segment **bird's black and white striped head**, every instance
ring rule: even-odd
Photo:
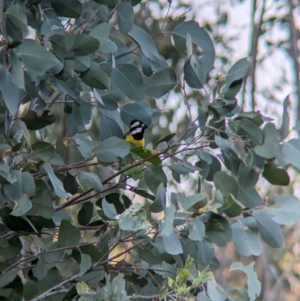
[[[133,120],[130,122],[130,126],[129,131],[132,136],[136,139],[139,140],[143,139],[144,135],[144,131],[149,127],[142,122],[143,121],[137,120]]]

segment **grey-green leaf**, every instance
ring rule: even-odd
[[[261,145],[256,145],[255,149],[254,149],[256,154],[260,156],[265,158],[270,159],[274,158],[276,156],[275,151],[277,147],[278,143],[277,136],[277,131],[274,124],[272,123],[267,123],[264,128],[263,131],[263,144]]]
[[[90,172],[81,172],[77,177],[78,181],[80,185],[85,191],[91,189],[89,188],[93,188],[95,191],[96,192],[100,192],[103,188],[100,178],[94,173]]]
[[[299,158],[300,154],[300,139],[298,139],[294,138],[283,144],[283,154],[288,162],[298,169],[300,169],[300,162]]]
[[[205,236],[205,226],[203,222],[200,217],[199,217],[192,220],[192,229],[191,229],[188,237],[192,240],[198,241],[202,240]]]
[[[97,63],[91,60],[91,64],[89,69],[83,74],[81,76],[82,81],[89,86],[100,89],[109,89],[110,85],[109,77]]]
[[[186,43],[185,42],[187,34],[190,34],[193,43],[200,47],[203,52],[203,61],[206,72],[209,72],[212,68],[214,63],[215,57],[215,51],[213,43],[209,35],[205,29],[199,26],[198,22],[192,21],[186,21],[188,22],[183,22],[176,26],[173,30],[173,37],[176,46],[180,51],[184,52],[186,47]]]
[[[254,210],[253,212],[253,216],[256,220],[258,225],[258,228],[264,241],[269,245],[274,248],[278,248],[282,246],[283,242],[283,237],[282,232],[280,227],[277,223],[273,221],[270,214],[265,210]]]
[[[114,205],[115,204],[108,203],[105,198],[103,198],[102,203],[102,208],[104,213],[106,217],[110,219],[114,219],[116,217],[117,213],[116,209]]]
[[[35,70],[40,72],[44,72],[54,67],[58,68],[57,71],[59,72],[62,70],[63,66],[57,58],[44,47],[35,41],[31,39],[25,39],[22,43],[18,52],[18,54],[25,66],[31,68],[29,69]]]
[[[253,208],[257,206],[260,206],[265,204],[261,197],[255,189],[251,187],[245,187],[247,188],[241,187],[240,186],[240,190],[236,198],[238,201],[248,208]]]
[[[137,103],[133,102],[134,103],[129,103],[121,107],[121,117],[123,122],[127,125],[129,125],[131,121],[137,119],[143,121],[146,125],[150,126],[150,125],[152,121],[151,115],[149,109],[149,104],[146,102]]]
[[[151,36],[146,32],[139,27],[135,25],[133,25],[133,29],[128,33],[129,36],[133,38],[140,47],[145,56],[149,59],[160,59],[155,43],[153,41]]]
[[[146,95],[148,95],[155,98],[159,98],[166,94],[167,93],[172,89],[173,89],[177,82],[176,74],[172,68],[165,68],[153,74],[146,80],[144,84],[143,89],[145,91]]]
[[[243,256],[252,256],[250,255],[258,256],[261,254],[262,250],[262,245],[261,240],[258,235],[258,231],[253,229],[252,229],[243,223],[244,220],[240,220],[235,222],[232,226],[233,238],[233,242],[238,253]],[[253,217],[248,217],[251,218]]]
[[[261,292],[261,287],[262,287],[261,283],[258,279],[258,277],[254,269],[254,262],[250,263],[248,266],[244,266],[241,262],[234,262],[230,267],[230,271],[235,270],[240,270],[246,273],[247,274],[247,278],[248,294],[250,301],[256,301],[259,296]]]
[[[229,175],[228,174],[226,171],[219,171],[221,172],[217,172],[214,176],[214,182],[216,189],[220,190],[223,195],[225,196],[231,194],[236,197],[239,191],[239,187],[237,182],[236,179]]]
[[[165,211],[165,217],[163,223],[160,225],[162,226],[161,235],[165,235],[166,236],[170,235],[173,229],[174,215],[176,210],[174,205],[172,203],[170,206],[165,208],[164,213]]]
[[[185,64],[184,69],[184,78],[189,86],[192,88],[198,89],[202,89],[204,86],[206,79],[206,71],[204,65],[203,59],[202,57],[198,58],[197,56],[193,55],[192,55],[189,61]]]
[[[122,139],[116,138],[117,137],[112,137],[110,138],[105,140],[101,142],[100,143],[99,145],[94,151],[97,155],[98,160],[101,162],[113,162],[118,160],[118,158],[122,158],[129,154],[130,150],[130,143]]]
[[[268,207],[271,214],[271,218],[277,223],[282,224],[288,224],[293,223],[299,220],[300,218],[300,200],[294,196],[286,194],[284,194],[276,197],[273,201]]]
[[[80,270],[79,277],[83,276],[90,268],[91,266],[91,257],[89,255],[85,254],[81,254]]]
[[[71,194],[66,192],[64,189],[62,182],[58,179],[54,173],[52,168],[50,164],[44,162],[43,167],[49,178],[53,186],[55,192],[57,196],[63,198],[67,198],[71,196]]]
[[[13,80],[12,75],[5,67],[1,67],[0,70],[0,79],[1,77],[0,86],[0,90],[2,94],[3,99],[7,108],[12,116],[16,114],[19,105],[23,97],[24,93],[24,92],[15,85],[12,80]]]
[[[229,69],[229,70],[226,76],[225,85],[225,90],[229,88],[233,82],[234,82],[245,77],[248,71],[250,64],[247,58],[243,58],[239,60]]]
[[[70,221],[63,219],[65,220],[62,220],[60,225],[59,228],[58,238],[58,242],[61,247],[65,247],[76,246],[78,243],[81,237],[80,230],[75,226],[70,223]]]
[[[132,65],[126,64],[122,64],[117,66],[117,68],[113,68],[112,74],[112,78],[118,88],[129,98],[135,101],[143,101],[145,96],[144,92],[142,88],[143,84],[143,81],[142,76],[139,70],[139,69]]]
[[[118,50],[116,45],[109,37],[111,27],[112,26],[107,23],[103,23],[96,26],[91,30],[90,35],[98,39],[100,43],[100,51],[101,51],[105,53],[112,53]]]
[[[118,22],[119,30],[122,34],[126,34],[132,30],[133,26],[134,17],[134,13],[133,8],[131,4],[127,2],[121,2],[117,5],[116,10],[118,17]]]
[[[163,235],[162,238],[164,247],[167,253],[173,255],[177,255],[182,253],[183,251],[181,242],[178,236],[175,232],[176,231],[172,230],[171,234],[167,236]]]

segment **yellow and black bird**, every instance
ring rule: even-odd
[[[139,120],[132,120],[130,123],[129,131],[125,134],[125,140],[134,144],[138,147],[144,147],[145,143],[144,134],[145,129],[146,129],[149,127],[141,121]]]

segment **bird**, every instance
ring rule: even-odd
[[[146,129],[149,127],[141,121],[134,119],[136,120],[132,120],[130,123],[129,131],[125,134],[125,140],[131,143],[135,144],[136,147],[141,147],[143,148],[145,144],[144,133],[145,129]]]

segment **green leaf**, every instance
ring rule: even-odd
[[[102,209],[106,217],[110,219],[114,219],[116,217],[117,213],[116,209],[114,205],[115,204],[108,203],[104,197],[101,204],[102,208]]]
[[[235,199],[231,194],[224,196],[224,202],[222,208],[227,216],[230,217],[234,217],[238,216],[242,213],[242,209]]]
[[[214,213],[210,213],[208,216],[206,235],[209,240],[215,244],[220,247],[222,247],[226,246],[226,244],[230,242],[232,238],[232,230],[230,225],[226,219],[220,215]]]
[[[242,129],[243,133],[245,133],[251,140],[254,145],[261,144],[263,143],[263,133],[255,123],[251,120],[247,118],[242,118],[238,123],[239,128]]]
[[[81,76],[82,81],[88,86],[100,89],[109,89],[110,85],[109,77],[97,63],[91,60],[91,64],[89,69],[84,73]]]
[[[48,267],[46,266],[45,253],[46,252],[42,252],[39,257],[38,262],[34,271],[33,275],[39,280],[43,279],[47,274],[48,270]]]
[[[243,256],[252,256],[250,255],[258,256],[261,254],[262,250],[262,245],[261,240],[258,235],[258,230],[253,228],[249,227],[246,221],[247,219],[251,219],[255,220],[251,217],[248,217],[248,218],[237,221],[232,225],[233,238],[233,242],[238,253]]]
[[[93,214],[93,209],[94,207],[92,203],[90,202],[85,202],[82,206],[78,213],[77,219],[79,224],[82,225],[88,225],[92,218]]]
[[[274,248],[278,248],[282,246],[283,242],[283,237],[280,226],[275,222],[272,219],[270,214],[265,210],[254,210],[253,212],[253,216],[256,220],[258,225],[258,228],[263,239],[268,245]]]
[[[80,134],[76,134],[74,137],[74,139],[81,154],[84,158],[88,158],[92,157],[93,153],[92,152],[97,145],[98,144],[96,141],[92,141],[88,133],[82,133]]]
[[[14,116],[16,113],[23,97],[24,93],[23,91],[16,86],[13,82],[13,78],[11,73],[4,67],[0,67],[0,79],[1,77],[0,86],[0,90],[2,94],[2,97],[7,108],[11,115]]]
[[[45,195],[39,196],[38,196],[31,199],[32,207],[26,214],[26,215],[31,216],[40,216],[45,218],[46,219],[51,219],[54,211],[53,207],[52,200],[48,194]]]
[[[126,195],[117,193],[111,193],[107,195],[106,194],[105,198],[108,204],[113,204],[117,212],[117,214],[119,214],[123,213],[126,209],[130,207],[131,203],[131,201]],[[103,198],[100,198],[96,203],[97,206],[101,208],[102,208],[102,202]]]
[[[163,223],[161,225],[161,235],[165,235],[166,236],[170,235],[173,230],[174,215],[176,211],[175,207],[172,203],[170,206],[165,208],[164,210],[165,216]]]
[[[239,191],[239,187],[237,181],[232,176],[228,175],[226,171],[218,171],[214,176],[214,182],[216,189],[220,190],[220,192],[224,195],[222,196],[227,196],[230,194],[231,194],[236,197]]]
[[[100,4],[108,6],[112,6],[112,7],[118,3],[118,0],[94,0],[95,2]]]
[[[283,102],[282,119],[281,127],[279,128],[278,132],[278,136],[280,140],[281,140],[285,139],[288,136],[290,127],[290,116],[288,108],[290,107],[290,102],[289,95],[287,95]]]
[[[167,178],[161,166],[155,165],[150,165],[144,172],[144,179],[146,184],[151,191],[155,194],[159,185],[163,183],[167,183]]]
[[[250,301],[256,301],[259,296],[260,295],[262,286],[254,269],[254,262],[250,263],[248,266],[244,266],[242,263],[238,262],[233,262],[230,267],[230,271],[236,270],[240,270],[246,273],[247,274],[247,278],[248,294]]]
[[[79,229],[71,224],[70,221],[66,220],[62,220],[60,225],[59,227],[58,242],[61,247],[65,247],[76,246],[78,243],[81,237],[81,235]]]
[[[32,153],[32,160],[41,160],[45,162],[49,161],[55,154],[56,152],[54,147],[49,143],[41,141],[39,141],[32,144],[33,155]]]
[[[200,292],[197,296],[197,300],[200,301],[212,301],[212,299],[208,298],[205,292]]]
[[[254,188],[250,187],[245,187],[247,188],[241,187],[240,186],[240,190],[236,198],[238,201],[248,208],[253,208],[257,206],[260,206],[265,204],[264,202],[258,193]]]
[[[221,170],[221,164],[218,158],[213,155],[211,155],[211,159],[212,159],[211,163],[209,163],[209,172],[206,178],[207,181],[213,181],[214,176],[217,172]],[[202,167],[200,166],[199,166],[200,168]]]
[[[185,64],[184,69],[184,78],[188,85],[192,88],[198,89],[202,89],[204,86],[206,79],[206,71],[204,65],[203,57],[198,58],[197,56],[193,55],[192,55],[189,61]]]
[[[156,143],[156,145],[157,145],[163,142],[169,142],[175,135],[176,137],[176,133],[172,133],[170,134],[169,134],[159,139]]]
[[[27,17],[24,13],[22,8],[17,4],[14,4],[9,6],[7,10],[5,11],[6,21],[6,26],[7,34],[12,38],[15,40],[21,40],[27,35],[28,31]]]
[[[270,123],[267,123],[264,127],[263,132],[264,140],[262,145],[256,145],[254,149],[256,154],[262,157],[269,159],[271,159],[275,157],[275,151],[277,147],[278,143],[277,131],[274,124]]]
[[[24,195],[20,198],[20,200],[15,202],[15,206],[12,212],[11,211],[11,215],[17,216],[21,216],[26,214],[32,207],[32,204],[30,200]]]
[[[178,255],[183,253],[182,245],[180,240],[178,236],[175,232],[176,231],[172,230],[171,234],[167,236],[165,235],[162,236],[163,244],[166,252],[171,255]]]
[[[220,288],[214,280],[210,280],[208,281],[207,282],[207,293],[212,300],[217,301],[226,301],[227,297],[224,290]]]
[[[262,174],[265,179],[270,183],[274,185],[288,186],[290,183],[290,179],[289,175],[285,169],[275,166],[277,165],[273,162],[269,162],[264,165],[264,170]]]
[[[298,139],[294,138],[283,144],[283,154],[288,162],[298,169],[300,169],[300,163],[299,159],[300,151],[300,139]]]
[[[181,163],[176,163],[170,166],[169,168],[173,171],[179,174],[185,174],[194,173],[198,168],[194,166],[188,162],[179,162]]]
[[[133,24],[133,28],[128,34],[139,46],[146,57],[151,60],[160,59],[160,57],[155,44],[153,41],[152,37],[146,32],[139,27]]]
[[[300,203],[299,199],[294,196],[285,194],[275,197],[275,198],[268,208],[271,214],[271,218],[277,223],[282,224],[288,224],[293,223],[299,220],[300,218],[299,213],[300,207]]]
[[[130,150],[130,143],[122,139],[116,138],[117,137],[112,137],[110,138],[105,140],[101,142],[100,142],[99,146],[93,151],[96,153],[97,157],[100,162],[114,162],[118,160],[118,158],[122,158],[129,154]]]
[[[142,204],[138,203],[132,205],[122,213],[120,217],[118,222],[120,229],[125,230],[131,231],[135,231],[144,229],[146,230],[150,228],[151,227],[151,223],[149,222],[147,217],[147,213]]]
[[[89,255],[85,254],[81,254],[81,258],[80,267],[79,277],[83,276],[91,267],[91,257]]]
[[[17,275],[17,271],[12,270],[0,276],[0,286],[1,288],[6,286],[10,283],[15,279]]]
[[[8,243],[5,239],[1,238],[0,239],[0,256],[4,258],[4,260],[10,260],[17,257],[18,256],[20,256],[20,250]],[[0,283],[2,281],[1,277],[0,279]]]
[[[137,155],[141,158],[143,159],[147,159],[148,158],[154,154],[156,154],[156,151],[154,150],[146,150],[141,147],[138,147],[131,149],[131,152]],[[155,157],[148,160],[145,161],[148,162],[149,162],[155,165],[161,165],[162,162],[158,155]]]
[[[39,117],[35,111],[33,111],[29,110],[24,116],[20,118],[25,124],[28,130],[38,130],[52,124],[56,121],[56,119],[55,115],[49,115],[50,110],[44,110],[40,116]]]
[[[12,83],[16,85],[19,89],[21,89],[25,90],[25,80],[24,73],[21,61],[20,60],[17,56],[13,50],[12,49],[9,53],[10,59],[12,66]]]
[[[99,177],[95,174],[91,172],[81,172],[77,177],[79,183],[83,190],[86,190],[84,191],[91,189],[91,188],[95,190],[95,192],[99,192],[102,191],[103,187]]]
[[[93,53],[99,49],[100,43],[96,37],[95,39],[95,37],[83,34],[79,34],[81,35],[73,35],[74,41],[74,43],[72,43],[72,48],[69,50],[72,50],[74,53],[75,54],[79,56],[84,56]]]
[[[77,193],[78,191],[78,184],[75,177],[68,172],[66,175],[66,176],[63,181],[63,184],[65,191],[71,193],[73,195]]]
[[[186,21],[188,22],[183,22],[176,26],[173,30],[173,38],[176,46],[180,51],[184,53],[186,48],[186,44],[185,41],[188,33],[190,34],[193,43],[200,47],[203,53],[203,61],[206,72],[209,72],[212,68],[214,63],[215,57],[215,51],[213,43],[209,35],[205,29],[199,26],[198,22],[192,21]]]
[[[220,99],[221,98],[218,99],[208,106],[209,110],[211,110],[216,117],[217,121],[218,128],[223,127],[224,127],[222,123],[222,122],[219,121],[219,117],[221,117],[225,116],[229,113],[233,111],[237,104],[237,100],[235,99],[229,99],[231,100],[225,99]],[[213,125],[212,123],[216,121],[212,119],[211,118],[209,125]]]
[[[71,194],[70,193],[66,193],[63,186],[61,181],[56,177],[50,164],[44,162],[43,167],[49,178],[53,186],[55,192],[58,197],[63,198],[67,198],[71,196]]]
[[[239,185],[245,188],[250,188],[255,186],[259,178],[260,172],[264,167],[264,159],[261,157],[257,155],[252,151],[248,151],[244,159],[241,163],[239,167],[238,174],[238,181]]]
[[[116,10],[118,17],[118,22],[119,30],[122,34],[126,34],[132,30],[133,26],[134,17],[134,13],[133,8],[131,4],[126,2],[121,2],[117,5]]]
[[[214,258],[214,254],[215,252],[213,244],[205,237],[204,236],[203,240],[198,241],[197,246],[198,244],[198,258],[197,258],[202,265],[205,266],[209,265],[212,261]]]
[[[198,217],[192,220],[192,229],[190,229],[189,235],[189,239],[197,241],[202,241],[205,236],[205,226],[200,217]]]
[[[105,140],[112,137],[117,137],[123,139],[124,137],[123,130],[120,125],[119,119],[120,119],[119,111],[115,110],[117,111],[103,111],[103,116],[101,117],[100,124],[100,130],[101,140]]]
[[[96,26],[91,30],[90,35],[96,38],[97,38],[100,43],[100,51],[106,53],[113,53],[117,51],[117,47],[115,43],[111,40],[110,40],[109,36],[111,27],[112,26],[107,23],[103,23]]]
[[[135,66],[127,64],[122,64],[117,66],[117,68],[113,68],[112,73],[112,79],[116,85],[126,96],[134,101],[140,102],[144,100],[145,96],[144,92],[142,88],[143,84],[143,81],[142,76],[139,70]]]
[[[250,64],[247,58],[242,58],[233,65],[229,70],[226,76],[225,81],[225,85],[222,89],[222,93],[223,93],[225,98],[230,98],[234,97],[236,93],[237,95],[237,91],[231,95],[230,91],[233,87],[234,84],[238,82],[239,84],[243,83],[238,81],[242,79],[247,75],[249,68]],[[239,91],[240,87],[239,85],[239,89],[238,89]]]
[[[145,94],[155,98],[160,98],[174,88],[174,87],[177,83],[177,80],[176,75],[173,69],[171,68],[165,68],[151,75],[145,82],[143,86],[143,91],[144,89]]]
[[[207,202],[207,198],[206,194],[202,193],[197,194],[186,197],[184,194],[180,193],[177,194],[179,204],[180,204],[184,211],[191,211],[193,210],[193,206],[196,204],[199,206],[203,207]]]
[[[149,110],[149,104],[145,102],[135,103],[134,101],[133,103],[129,103],[121,107],[121,117],[123,122],[127,125],[129,125],[131,121],[136,119],[139,120],[143,121],[148,126],[152,123],[152,119],[151,114]]]
[[[57,68],[57,74],[63,69],[63,65],[55,56],[34,40],[30,39],[24,39],[22,43],[18,52],[18,55],[22,60],[25,66],[33,70],[40,72],[42,74],[48,70],[52,68]]]
[[[83,8],[81,2],[77,0],[51,0],[51,4],[54,10],[61,16],[63,16],[69,18],[74,18],[76,19],[80,17],[83,12]]]
[[[164,183],[160,183],[158,187],[157,188],[156,196],[154,201],[151,205],[151,212],[158,213],[162,211],[166,208],[166,189],[164,185]]]

